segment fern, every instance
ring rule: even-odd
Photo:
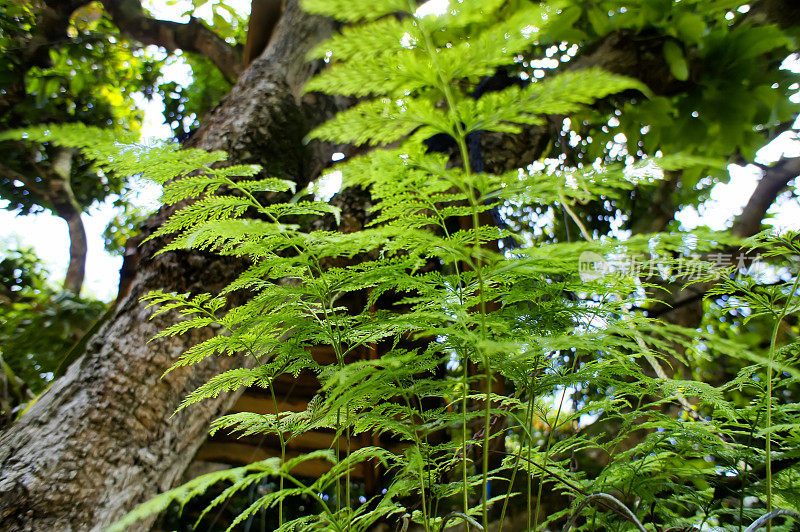
[[[268,459],[242,467],[213,472],[194,479],[179,487],[159,495],[141,505],[110,527],[109,531],[123,531],[139,520],[165,509],[173,502],[178,502],[182,507],[190,499],[205,492],[208,488],[222,481],[228,481],[234,483],[213,504],[217,504],[265,474],[274,474],[278,472],[278,459]]]
[[[569,115],[618,92],[649,96],[642,83],[597,69],[567,71],[544,81],[473,97],[478,80],[509,64],[557,19],[557,6],[522,1],[512,14],[497,0],[463,2],[441,17],[416,17],[416,3],[396,0],[306,0],[308,11],[352,23],[310,55],[330,58],[330,65],[306,89],[359,97],[360,101],[311,133],[309,138],[374,147],[336,166],[346,187],[361,187],[371,195],[368,225],[355,233],[315,229],[307,220],[340,219],[339,209],[323,202],[269,202],[275,192],[295,192],[291,181],[260,177],[258,167],[225,164],[225,155],[161,146],[145,149],[118,133],[56,127],[27,132],[28,138],[80,148],[104,170],[144,175],[163,184],[163,202],[179,210],[150,236],[166,241],[161,252],[191,249],[248,259],[252,264],[218,294],[183,295],[155,292],[144,298],[156,311],[179,319],[155,337],[162,338],[214,326],[219,334],[183,353],[173,370],[217,356],[251,357],[250,364],[212,378],[184,399],[179,410],[227,392],[257,385],[272,395],[274,413],[238,412],[215,420],[210,431],[276,437],[281,457],[203,477],[145,503],[116,525],[117,529],[206,490],[215,481],[233,482],[208,508],[271,476],[279,479],[279,490],[257,499],[231,524],[231,528],[261,510],[278,506],[279,530],[365,530],[380,521],[438,531],[454,515],[489,525],[492,510],[503,519],[512,505],[522,504],[530,528],[578,518],[568,506],[545,515],[542,499],[544,487],[577,502],[614,499],[628,510],[615,513],[595,507],[590,522],[600,529],[618,529],[624,521],[683,526],[754,517],[742,510],[736,517],[716,499],[714,485],[724,486],[727,472],[745,480],[758,463],[766,468],[766,481],[739,487],[740,500],[755,493],[768,507],[792,504],[794,472],[772,473],[772,461],[795,456],[798,443],[797,407],[782,402],[775,390],[797,383],[797,343],[779,341],[781,323],[798,310],[797,235],[762,234],[743,245],[763,251],[786,281],[767,286],[757,278],[696,261],[704,282],[713,283],[707,304],[733,314],[746,308],[750,319],[770,317],[774,328],[767,355],[709,333],[670,326],[642,314],[656,302],[657,277],[683,283],[680,254],[701,253],[737,242],[719,233],[636,235],[622,241],[593,239],[573,210],[582,202],[625,197],[636,185],[658,179],[667,170],[721,165],[720,161],[682,154],[647,159],[625,167],[591,167],[538,171],[528,168],[495,175],[473,169],[466,136],[479,130],[514,134],[552,114]],[[559,206],[583,229],[583,241],[533,246],[514,231],[482,222],[490,210]],[[317,395],[302,412],[279,412],[273,388],[276,378],[310,373],[321,382]],[[386,470],[386,492],[358,504],[350,494],[352,469],[367,461],[379,461]],[[744,365],[735,379],[722,385],[708,384],[698,372],[679,373],[678,362],[700,362],[720,355]],[[582,277],[578,256],[610,261],[618,254],[647,257],[650,270]],[[285,450],[294,437],[324,427],[336,435],[331,448],[289,459]],[[299,493],[316,499],[320,513],[284,520],[283,500]],[[291,471],[306,460],[325,460],[331,469],[305,484]],[[442,134],[456,141],[456,155],[429,153],[424,140]],[[353,435],[392,436],[397,446],[355,448]],[[321,347],[332,353],[332,360],[319,362],[310,353]],[[518,248],[501,250],[496,242],[516,237]],[[600,419],[608,430],[595,433],[587,418]],[[593,467],[572,467],[591,456]],[[319,494],[335,492],[330,504]],[[764,438],[764,451],[752,442]]]

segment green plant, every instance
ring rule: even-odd
[[[546,115],[582,112],[597,99],[625,91],[648,94],[640,83],[595,69],[562,73],[542,82],[472,97],[477,81],[514,60],[542,32],[556,32],[560,19],[548,5],[488,1],[463,4],[443,17],[414,17],[415,4],[392,0],[348,2],[307,1],[307,9],[356,22],[314,53],[333,63],[308,88],[364,98],[312,134],[323,140],[382,146],[336,166],[346,186],[367,189],[373,202],[369,227],[346,234],[335,229],[341,210],[324,202],[291,201],[292,182],[258,176],[258,167],[222,164],[224,154],[164,148],[146,151],[102,137],[90,156],[118,171],[143,172],[164,184],[164,204],[183,207],[150,237],[167,241],[161,252],[210,251],[244,260],[251,266],[220,294],[149,294],[157,315],[170,312],[185,318],[161,332],[163,338],[214,325],[221,333],[186,352],[173,371],[214,356],[242,356],[243,366],[215,377],[186,398],[182,408],[227,391],[255,385],[269,390],[276,377],[311,372],[320,379],[320,392],[304,412],[238,413],[219,418],[211,429],[276,435],[283,456],[195,480],[150,501],[119,522],[118,528],[202,492],[219,479],[231,483],[207,510],[212,510],[239,491],[277,476],[280,489],[260,497],[233,522],[231,528],[261,509],[277,507],[280,530],[366,530],[381,519],[437,531],[456,518],[479,520],[482,528],[514,511],[527,512],[527,528],[577,519],[588,501],[600,501],[581,527],[616,530],[639,521],[652,528],[746,523],[760,510],[730,507],[715,492],[731,476],[748,482],[735,489],[736,495],[755,494],[773,505],[772,483],[778,483],[782,506],[797,506],[796,473],[788,466],[776,481],[774,442],[780,441],[780,464],[794,464],[797,446],[793,403],[773,405],[773,371],[781,368],[781,387],[796,386],[789,359],[797,354],[796,340],[781,347],[775,331],[766,358],[720,335],[660,323],[641,314],[662,270],[675,282],[687,276],[680,255],[706,252],[734,242],[724,234],[636,235],[624,240],[595,240],[575,212],[581,203],[627,197],[631,189],[667,170],[705,168],[716,162],[690,156],[649,157],[630,167],[577,167],[548,172],[522,169],[495,176],[472,168],[468,135],[480,131],[515,133]],[[745,294],[773,314],[776,330],[797,307],[796,234],[758,240],[758,244],[790,260],[773,297],[764,299],[760,279],[712,270],[708,262],[694,261],[709,282],[722,282],[710,305],[731,292]],[[498,240],[519,236],[486,222],[487,212],[508,205],[560,207],[582,230],[582,241],[499,249]],[[672,362],[712,355],[752,361],[732,382],[715,383],[672,372]],[[350,472],[360,461],[379,460],[387,470],[387,490],[361,503],[352,498]],[[582,276],[580,257],[607,261],[620,254],[653,256],[644,271]],[[334,448],[287,460],[286,442],[315,427],[336,431]],[[299,494],[316,499],[320,513],[284,520],[283,500]],[[306,484],[291,473],[298,462],[322,458],[332,463],[330,471]],[[352,437],[361,433],[388,434],[403,443],[398,449],[352,446]],[[451,157],[427,151],[424,140],[439,134],[453,138],[458,151]],[[59,130],[47,133],[77,147],[86,146],[86,132]],[[318,345],[331,349],[333,363],[323,365],[309,354]],[[546,490],[575,500],[552,510]],[[764,464],[767,484],[748,473]],[[380,358],[364,357],[366,351],[380,348]]]
[[[778,276],[779,281],[765,285],[763,279],[736,276],[733,271],[709,292],[709,296],[728,296],[726,309],[733,312],[745,309],[746,320],[762,317],[774,322],[768,344],[767,359],[755,367],[751,366],[743,370],[735,381],[739,386],[743,386],[743,374],[751,377],[756,368],[765,367],[765,375],[761,400],[757,402],[759,411],[763,409],[764,424],[757,434],[765,439],[764,454],[765,496],[767,513],[773,512],[774,491],[773,463],[775,459],[773,448],[773,436],[781,433],[779,448],[782,455],[793,454],[797,448],[795,407],[775,399],[775,390],[782,386],[790,386],[798,375],[794,366],[800,345],[796,340],[778,348],[779,334],[785,318],[800,311],[800,303],[797,299],[800,276],[791,269],[800,254],[800,243],[797,232],[777,236],[766,231],[745,241],[745,249],[751,254],[758,253],[770,258],[777,258],[780,269],[769,273]],[[754,433],[759,424],[757,415],[751,428]],[[778,374],[776,383],[776,369]]]
[[[2,385],[2,406],[0,412],[5,427],[18,413],[17,407],[29,401],[52,381],[69,349],[78,341],[106,309],[105,303],[89,298],[81,298],[70,292],[57,289],[47,282],[47,272],[42,268],[36,255],[30,248],[12,246],[17,248],[0,253],[0,359],[5,375]]]

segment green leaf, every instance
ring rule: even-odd
[[[706,25],[702,17],[694,13],[684,11],[678,15],[674,23],[677,30],[678,34],[683,41],[692,44],[698,44],[706,29]]]
[[[610,32],[612,28],[612,25],[607,13],[597,8],[590,8],[587,12],[587,17],[596,35],[603,36]]]
[[[409,3],[405,0],[372,0],[368,2],[354,2],[350,0],[303,0],[301,4],[303,9],[311,13],[328,16],[342,21],[353,22],[361,20],[373,20],[394,13],[408,13]]]
[[[160,512],[167,508],[173,501],[178,503],[182,506],[191,499],[204,493],[212,486],[222,481],[237,483],[244,479],[250,471],[267,471],[277,473],[280,460],[276,457],[244,466],[211,473],[196,478],[176,488],[161,494],[138,506],[108,528],[108,532],[123,532],[138,521]]]
[[[689,67],[685,57],[681,48],[675,41],[667,40],[663,46],[663,53],[671,72],[675,78],[681,81],[686,81],[689,76]]]

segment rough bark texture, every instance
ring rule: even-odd
[[[137,504],[174,485],[204,439],[210,419],[226,410],[236,397],[226,395],[170,417],[184,396],[213,375],[243,362],[239,357],[222,358],[159,378],[184,350],[214,333],[208,330],[167,341],[146,342],[175,317],[148,321],[150,313],[137,299],[154,288],[195,293],[219,289],[238,271],[237,265],[223,259],[197,253],[170,253],[152,259],[153,245],[143,248],[143,258],[129,295],[117,308],[113,316],[88,343],[86,351],[20,421],[0,437],[0,518],[3,530],[101,530]],[[226,150],[235,162],[256,162],[272,165],[304,186],[329,157],[321,146],[304,151],[298,147],[313,120],[324,119],[332,109],[328,101],[317,97],[300,98],[300,88],[315,68],[303,58],[309,47],[331,31],[331,22],[301,13],[291,1],[270,49],[242,76],[230,96],[213,111],[191,142],[197,148]],[[146,229],[153,230],[169,213],[161,210],[148,221]]]

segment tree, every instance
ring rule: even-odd
[[[182,292],[213,291],[231,280],[242,264],[197,253],[175,252],[152,258],[158,242],[145,245],[131,295],[119,304],[113,316],[87,345],[87,352],[0,441],[0,517],[22,529],[78,529],[103,527],[133,505],[174,484],[204,438],[209,418],[226,410],[235,397],[227,396],[203,403],[203,407],[169,417],[185,395],[213,375],[240,363],[234,359],[217,359],[194,371],[178,371],[157,379],[186,348],[213,333],[204,331],[170,342],[145,344],[166,322],[147,322],[147,312],[138,298],[152,289]],[[787,2],[765,1],[753,5],[746,16],[732,14],[729,23],[721,6],[676,8],[670,3],[646,5],[637,14],[620,9],[606,19],[606,6],[584,9],[581,4],[564,3],[559,15],[564,24],[530,53],[534,56],[563,42],[580,43],[558,69],[577,69],[595,66],[639,78],[660,96],[644,102],[623,94],[571,120],[578,125],[569,132],[562,117],[548,117],[547,125],[528,128],[524,142],[509,143],[503,135],[483,135],[480,139],[487,165],[513,169],[538,159],[548,150],[561,149],[563,162],[590,161],[602,152],[603,141],[625,130],[628,154],[649,153],[662,148],[696,146],[698,154],[752,157],[754,149],[793,117],[793,109],[779,109],[791,78],[774,70],[790,44],[785,33],[766,23],[773,21],[795,28],[799,11]],[[317,177],[334,151],[351,152],[353,147],[302,142],[309,129],[351,102],[311,94],[299,96],[301,87],[324,63],[306,63],[306,51],[333,30],[333,22],[305,14],[290,1],[269,49],[242,74],[228,96],[206,118],[185,144],[207,150],[224,149],[235,162],[262,164],[270,174],[291,178],[300,190]],[[713,181],[690,175],[677,175],[659,190],[641,192],[655,195],[656,201],[616,206],[631,214],[629,224],[640,231],[660,230],[669,225],[680,206],[699,202]],[[752,233],[797,170],[792,160],[768,169],[739,223],[741,233]],[[334,200],[342,207],[345,230],[364,224],[364,197],[343,194]],[[591,223],[590,228],[603,233],[612,217],[601,205],[589,204],[575,216]],[[163,25],[137,17],[138,39],[153,42],[159,30],[188,31],[188,26]],[[145,222],[144,232],[152,232],[173,210],[164,208]],[[566,238],[578,228],[565,220],[555,224],[553,238]],[[721,79],[742,91],[739,99],[720,94]],[[774,95],[761,88],[775,83],[784,94]],[[217,54],[199,46],[196,39],[182,45]],[[524,226],[531,220],[523,216],[509,221]],[[606,157],[623,158],[626,154],[619,150]],[[114,2],[106,2],[108,11],[114,13]],[[609,116],[617,117],[615,126],[610,126]]]
[[[95,125],[122,127],[137,131],[141,118],[138,111],[130,102],[130,95],[136,91],[151,90],[158,74],[158,62],[138,52],[136,48],[113,38],[115,29],[96,3],[62,2],[50,4],[3,1],[3,12],[0,18],[0,49],[3,53],[0,74],[2,86],[0,129],[4,130],[44,123],[78,122]],[[94,202],[122,192],[126,176],[104,175],[69,150],[59,149],[51,145],[37,146],[21,141],[3,143],[4,162],[0,165],[0,197],[7,201],[3,208],[22,214],[49,211],[63,219],[69,225],[70,259],[63,287],[78,295],[84,281],[87,244],[81,213]]]

